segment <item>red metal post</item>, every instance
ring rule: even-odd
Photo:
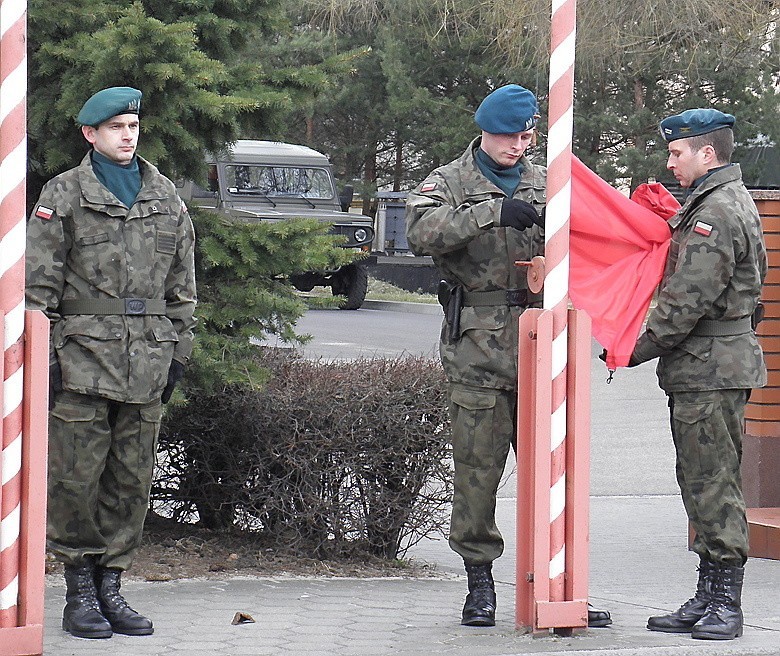
[[[0,311],[4,312],[2,435],[2,499],[0,503],[0,628],[17,625],[17,613],[21,480],[23,361],[25,209],[26,136],[25,98],[26,94],[26,2],[22,0],[1,0],[0,5]]]
[[[36,311],[25,311],[23,405],[23,449],[21,455],[20,531],[19,538],[17,626],[0,628],[0,656],[40,656],[43,652],[43,640],[46,510],[46,478],[47,444],[49,321],[43,313]]]
[[[567,449],[565,503],[565,582],[562,598],[556,598],[551,584],[549,555],[551,542],[550,519],[553,511],[549,475],[553,454],[550,448],[553,423],[549,410],[552,397],[552,373],[553,312],[546,310],[528,309],[520,316],[518,355],[519,384],[518,389],[518,423],[516,627],[539,635],[553,629],[561,631],[584,628],[587,624],[589,504],[590,320],[585,312],[570,310],[568,320],[569,374],[568,379],[567,430],[570,443]]]

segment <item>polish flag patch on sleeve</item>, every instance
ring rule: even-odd
[[[421,186],[420,191],[423,193],[427,193],[433,191],[437,188],[437,184],[434,182],[426,182]]]
[[[35,211],[35,216],[42,219],[46,220],[50,220],[54,213],[53,209],[46,207],[40,204]]]
[[[703,221],[697,221],[694,227],[694,232],[695,232],[706,237],[710,236],[713,230],[713,226]]]

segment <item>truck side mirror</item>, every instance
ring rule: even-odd
[[[342,212],[348,212],[352,202],[354,195],[354,187],[351,185],[345,185],[339,195],[339,200]]]

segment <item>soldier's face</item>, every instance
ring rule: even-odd
[[[95,150],[117,164],[129,164],[136,151],[139,133],[139,120],[137,114],[120,114],[109,119],[96,127],[88,126],[82,126],[82,132],[84,136],[92,145]]]
[[[528,147],[531,143],[533,138],[534,130],[506,134],[493,134],[483,131],[480,148],[498,164],[505,167],[513,167],[525,152]]]
[[[714,152],[711,146],[705,146],[696,151],[691,150],[689,139],[678,139],[668,143],[669,156],[667,162],[667,167],[673,174],[675,178],[683,188],[691,187],[698,178],[705,175],[711,166]]]

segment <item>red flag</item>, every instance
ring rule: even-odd
[[[577,159],[572,157],[572,192],[570,234],[570,269],[569,292],[573,306],[587,311],[592,320],[594,338],[608,351],[607,366],[611,369],[627,365],[646,316],[654,292],[661,280],[669,246],[671,234],[665,219],[673,215],[680,205],[663,186],[656,183],[644,186],[633,201],[606,183]]]

